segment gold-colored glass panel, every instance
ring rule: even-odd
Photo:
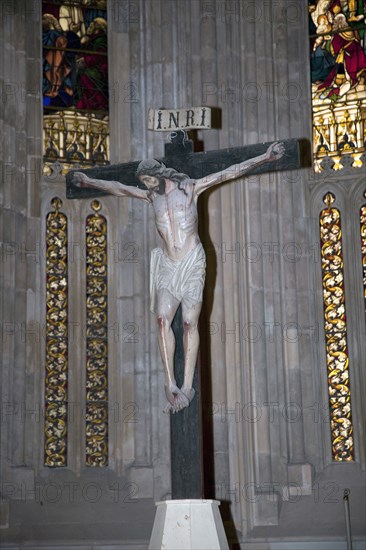
[[[66,110],[56,114],[48,114],[43,116],[44,126],[44,171],[45,175],[51,175],[52,171],[52,164],[57,161],[62,163],[64,175],[71,169],[75,169],[75,165],[92,166],[96,164],[101,165],[109,164],[109,124],[108,117],[99,117],[93,113],[88,113],[84,114],[69,110]]]
[[[91,204],[94,213],[88,216],[86,222],[86,332],[87,336],[86,345],[86,462],[87,466],[108,466],[108,337],[107,300],[108,296],[107,275],[107,220],[99,213],[101,206],[100,201],[94,200]]]
[[[340,211],[332,206],[336,197],[331,193],[327,193],[323,199],[327,207],[320,213],[320,231],[322,266],[324,317],[324,322],[326,345],[326,358],[327,362],[332,452],[334,461],[350,461],[354,460],[353,432],[351,406],[351,397],[349,373],[349,358],[347,342],[347,330],[343,262],[341,219]]]
[[[366,315],[366,205],[361,206],[360,215],[361,237],[361,247],[362,259],[363,279],[364,292],[365,308],[365,317]]]
[[[46,366],[45,385],[45,441],[44,445],[45,465],[52,467],[67,466],[67,393],[68,371],[68,284],[67,261],[67,217],[59,211],[63,203],[59,198],[55,198],[51,201],[54,211],[47,214],[46,221],[46,347],[45,362]]]

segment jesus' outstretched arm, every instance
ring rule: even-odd
[[[219,172],[213,173],[202,178],[196,180],[194,193],[196,197],[209,188],[222,183],[242,177],[251,170],[262,164],[279,160],[283,155],[285,151],[284,143],[279,142],[275,142],[269,146],[266,153],[231,166],[226,169]]]
[[[116,196],[126,196],[143,200],[150,203],[151,201],[149,197],[148,191],[139,188],[134,186],[128,186],[122,183],[115,181],[109,181],[96,179],[88,177],[87,175],[81,172],[75,172],[73,175],[73,181],[79,188],[95,188]]]

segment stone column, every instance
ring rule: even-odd
[[[1,427],[1,478],[7,487],[1,504],[3,527],[8,523],[8,497],[18,499],[25,498],[24,491],[29,498],[34,498],[34,461],[39,458],[38,451],[34,444],[42,414],[42,402],[39,398],[38,389],[40,377],[39,366],[41,359],[39,343],[42,339],[39,305],[39,288],[41,257],[42,252],[39,239],[40,222],[39,215],[39,188],[41,164],[39,130],[41,116],[37,83],[40,79],[40,38],[38,34],[27,32],[28,25],[37,29],[40,22],[38,3],[18,1],[3,3],[0,10],[1,24],[0,42],[2,59],[1,70],[2,108],[0,118],[2,141],[1,189],[3,261],[4,276],[2,289],[3,319],[3,339],[1,382],[1,402],[5,412]],[[31,115],[36,112],[40,114],[38,120]]]

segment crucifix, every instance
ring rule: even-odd
[[[179,125],[178,110],[169,116],[161,110],[155,118],[157,130],[173,132],[171,142],[165,146],[165,157],[161,159],[140,161],[70,172],[67,176],[67,197],[71,199],[93,197],[108,194],[142,200],[153,207],[157,231],[162,240],[163,247],[152,250],[150,272],[151,308],[157,319],[158,342],[165,373],[165,392],[168,401],[164,411],[171,416],[172,499],[204,498],[202,427],[199,381],[196,365],[199,345],[198,320],[202,304],[202,294],[205,276],[205,255],[197,230],[198,217],[197,200],[200,194],[213,187],[247,175],[274,171],[300,168],[299,141],[294,140],[246,146],[206,152],[194,153],[192,142],[185,140],[184,130],[206,126],[206,109],[195,126],[194,117],[195,110],[187,110],[186,125]]]

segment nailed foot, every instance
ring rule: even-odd
[[[168,403],[163,412],[166,413],[172,412],[173,414],[179,411],[188,406],[190,402],[189,399],[176,385],[173,384],[169,386],[165,386],[165,391]]]
[[[182,386],[181,390],[188,399],[189,400],[189,404],[193,399],[195,394],[195,390],[191,387],[186,387]]]

